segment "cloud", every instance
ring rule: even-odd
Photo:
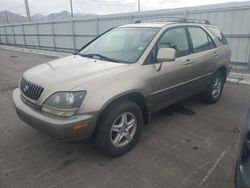
[[[0,6],[0,11],[7,10],[15,12],[21,14],[25,14],[25,10],[24,1],[16,0],[0,0],[1,8]]]
[[[110,14],[117,13],[132,12],[137,11],[137,0],[72,0],[73,4],[74,12],[90,13],[99,14]],[[188,0],[190,1],[184,0],[156,0],[152,1],[146,0],[141,0],[141,10],[152,10],[173,8],[182,7],[199,6],[197,5],[215,4],[227,2],[230,2],[230,0]],[[65,10],[70,11],[70,0],[29,0],[30,10],[31,14],[35,14],[39,13],[44,14],[48,14],[58,12]],[[23,0],[0,0],[1,7],[0,10],[7,10],[21,14],[25,16],[25,8]],[[232,0],[235,1],[241,1],[239,0]]]

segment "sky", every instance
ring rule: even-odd
[[[137,11],[137,0],[73,0],[73,5],[74,13],[90,13],[102,15],[105,14],[111,14],[118,13],[133,12]],[[170,8],[185,7],[213,4],[232,2],[232,1],[236,2],[245,1],[243,0],[140,0],[141,4],[141,11],[149,10],[166,9]],[[59,12],[65,10],[70,11],[70,0],[28,0],[30,8],[31,15],[38,14],[47,14]],[[23,15],[25,15],[25,11],[24,0],[0,0],[0,11],[7,10]]]

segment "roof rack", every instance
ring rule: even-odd
[[[206,19],[189,19],[183,18],[185,19],[180,20],[180,22],[185,23],[197,23],[202,24],[211,25],[210,21]]]
[[[159,16],[155,17],[150,17],[138,20],[133,23],[142,23],[142,21],[152,19],[162,18],[166,18],[169,19],[167,18],[171,19],[167,21],[169,21],[181,23],[195,23],[202,24],[211,25],[211,24],[208,20],[204,19],[189,19],[185,18],[171,17],[162,16]],[[156,21],[159,22],[165,22],[163,21]]]

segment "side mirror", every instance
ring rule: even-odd
[[[157,57],[157,62],[167,62],[174,61],[176,57],[176,50],[172,48],[161,48],[158,50]]]

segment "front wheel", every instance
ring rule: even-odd
[[[143,118],[142,113],[138,105],[130,101],[126,100],[122,100],[115,102],[108,107],[103,113],[98,123],[97,128],[95,135],[95,143],[98,149],[110,156],[115,157],[121,156],[129,151],[133,148],[137,141],[141,133],[143,125]]]
[[[207,88],[202,94],[204,101],[210,104],[216,103],[220,98],[224,87],[225,79],[226,79],[224,75],[221,71],[217,71],[214,75],[212,80],[208,87]]]

